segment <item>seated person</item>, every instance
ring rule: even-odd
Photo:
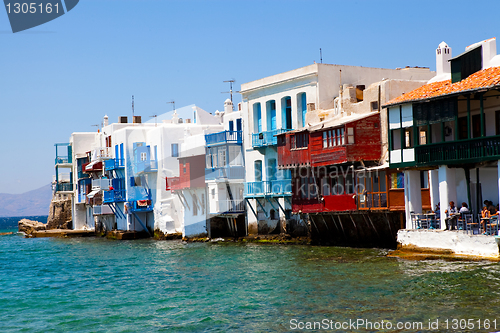
[[[447,230],[452,230],[454,227],[456,230],[457,218],[458,210],[453,201],[450,201],[450,205],[446,211],[444,212],[448,215],[447,216],[445,220],[447,228]]]
[[[490,217],[491,215],[495,215],[497,214],[497,210],[496,209],[494,205],[493,207],[493,203],[492,201],[488,201],[488,210],[490,213]]]
[[[471,211],[469,211],[467,203],[463,202],[462,201],[462,206],[459,211],[460,214],[464,213],[468,213]]]
[[[487,206],[483,206],[483,208],[481,214],[481,223],[483,230],[486,230],[486,225],[489,220],[488,220],[490,217],[490,213],[488,209],[487,210]]]

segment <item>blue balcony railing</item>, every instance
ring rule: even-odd
[[[123,188],[123,190],[115,190],[117,189],[109,191],[104,191],[103,202],[106,203],[124,202],[126,198],[126,192]]]
[[[212,169],[212,168],[205,169],[205,180],[229,179],[245,179],[245,168],[242,166],[228,166],[230,167]]]
[[[106,171],[119,169],[124,168],[124,159],[119,159],[115,158],[113,159],[105,160],[105,169]]]
[[[242,131],[224,131],[216,133],[210,134],[205,135],[205,139],[206,143],[207,146],[211,145],[229,143],[234,143],[241,144],[242,142]]]
[[[139,161],[135,163],[135,173],[143,173],[156,172],[158,169],[158,165],[156,160],[146,160],[144,161]]]
[[[57,183],[56,186],[56,192],[69,192],[73,191],[73,184],[71,183]]]
[[[59,144],[55,144],[56,149],[56,153],[55,164],[71,164],[72,162],[72,146],[68,143],[57,143]]]
[[[291,179],[285,179],[283,180],[264,181],[258,182],[245,182],[245,188],[244,195],[245,197],[266,196],[284,195],[289,196],[292,192],[292,186]]]
[[[128,209],[132,212],[148,212],[153,210],[153,205],[151,200],[137,200],[135,201],[129,201],[128,204]]]
[[[291,129],[274,129],[276,130],[267,131],[259,133],[252,134],[252,147],[255,148],[267,146],[277,145],[277,139],[276,135],[287,132],[293,130]]]

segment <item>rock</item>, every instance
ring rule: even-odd
[[[31,235],[34,231],[42,230],[46,230],[47,225],[41,222],[29,220],[27,219],[23,219],[18,222],[18,228],[19,232],[23,232],[27,235]]]
[[[72,229],[72,219],[71,198],[64,197],[60,198],[58,197],[54,197],[50,205],[49,214],[47,224],[47,229]]]
[[[7,232],[3,233],[0,233],[0,236],[11,235],[14,233],[12,232]]]

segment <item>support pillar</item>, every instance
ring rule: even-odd
[[[406,229],[411,229],[412,225],[411,220],[411,212],[418,214],[422,213],[421,187],[420,178],[420,171],[416,170],[408,170],[404,172],[405,178],[405,200],[406,222]]]
[[[445,221],[446,215],[445,211],[448,209],[449,203],[450,201],[454,201],[456,206],[457,202],[456,187],[455,173],[455,169],[451,169],[443,165],[439,167],[438,176],[439,174],[439,189],[440,207],[441,229],[446,229],[446,225]]]
[[[438,169],[434,169],[429,171],[429,185],[431,204],[431,209],[433,210],[440,201],[439,194],[439,182]]]
[[[499,198],[498,202],[500,202],[500,159],[497,163],[497,178],[499,179],[497,179],[499,191]]]

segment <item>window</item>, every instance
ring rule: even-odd
[[[255,181],[258,182],[262,181],[262,161],[260,160],[258,160],[254,162],[255,174]]]
[[[218,153],[219,153],[219,167],[225,167],[226,165],[226,152],[225,148],[221,149],[220,149]]]
[[[288,96],[281,99],[282,111],[282,128],[288,129],[292,129],[292,112],[291,101],[291,97]]]
[[[401,145],[401,129],[396,129],[398,130],[391,130],[392,140],[392,150],[398,150],[402,148]]]
[[[378,101],[372,101],[371,104],[371,110],[374,111],[374,110],[378,110]]]
[[[262,126],[261,111],[261,107],[260,103],[255,103],[254,105],[253,103],[254,122],[254,131],[255,133],[259,133],[262,132]]]
[[[178,143],[172,143],[171,145],[171,149],[172,157],[179,157],[178,147]]]
[[[276,128],[276,104],[274,100],[271,100],[266,102],[266,108],[267,126],[267,130],[275,130]]]
[[[229,164],[232,166],[242,166],[243,164],[243,159],[240,146],[234,146],[236,145],[232,146],[229,146]]]
[[[212,199],[215,199],[215,190],[214,187],[211,191]]]
[[[412,148],[413,146],[413,139],[412,135],[413,133],[413,129],[411,128],[406,128],[405,131],[405,148]]]
[[[344,128],[341,128],[340,131],[341,145],[344,145],[345,143]]]
[[[141,152],[140,157],[140,161],[146,161],[147,157],[147,153],[145,152]]]
[[[420,129],[419,142],[420,145],[426,145],[427,143],[427,134],[426,130],[422,129]]]
[[[355,143],[354,136],[354,128],[350,127],[348,127],[347,130],[347,143],[349,144],[353,144]]]
[[[307,148],[308,146],[308,141],[309,137],[307,132],[305,133],[300,133],[295,135],[291,137],[292,143],[291,147],[292,149]]]
[[[211,150],[209,149],[207,149],[206,158],[206,166],[207,170],[208,168],[212,168],[212,159]]]
[[[323,132],[323,148],[329,147],[328,146],[328,141],[327,132],[325,132],[327,131]]]

